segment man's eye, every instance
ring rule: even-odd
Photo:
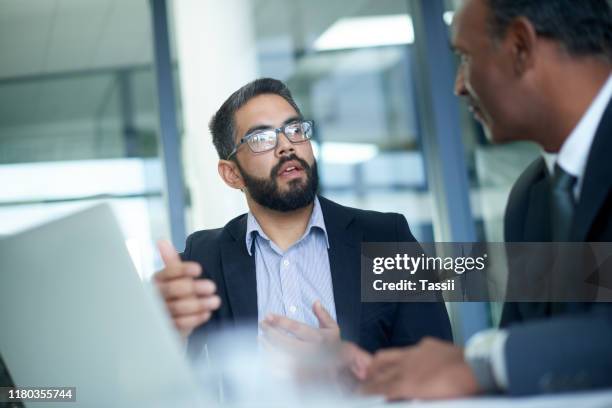
[[[289,133],[293,133],[293,134],[301,132],[301,125],[297,124],[295,124],[287,127],[287,132]]]

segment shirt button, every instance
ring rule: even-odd
[[[294,305],[290,306],[289,310],[292,314],[296,313],[297,309],[296,306],[292,306]]]
[[[286,267],[288,267],[290,263],[289,260],[285,259],[284,261],[283,259],[283,265]]]

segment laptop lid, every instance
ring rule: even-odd
[[[178,336],[174,330],[162,304],[158,299],[151,284],[141,282],[131,260],[115,217],[107,204],[101,204],[17,234],[0,238],[0,351],[16,385],[22,387],[76,387],[76,403],[69,406],[111,406],[115,407],[156,406],[201,406],[203,399],[198,393],[198,386],[185,358]]]

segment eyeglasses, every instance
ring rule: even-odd
[[[253,153],[261,153],[275,149],[278,143],[278,137],[279,133],[283,133],[291,143],[295,144],[304,142],[311,139],[313,131],[314,122],[309,120],[304,121],[300,120],[285,125],[275,129],[258,130],[248,134],[240,140],[231,153],[227,156],[227,161],[235,154],[241,145],[247,144]]]

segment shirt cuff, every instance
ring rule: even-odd
[[[474,370],[479,383],[485,391],[504,390],[508,389],[508,380],[505,357],[505,346],[508,336],[507,330],[490,329],[478,333],[471,337],[467,343],[464,354],[466,360]]]

